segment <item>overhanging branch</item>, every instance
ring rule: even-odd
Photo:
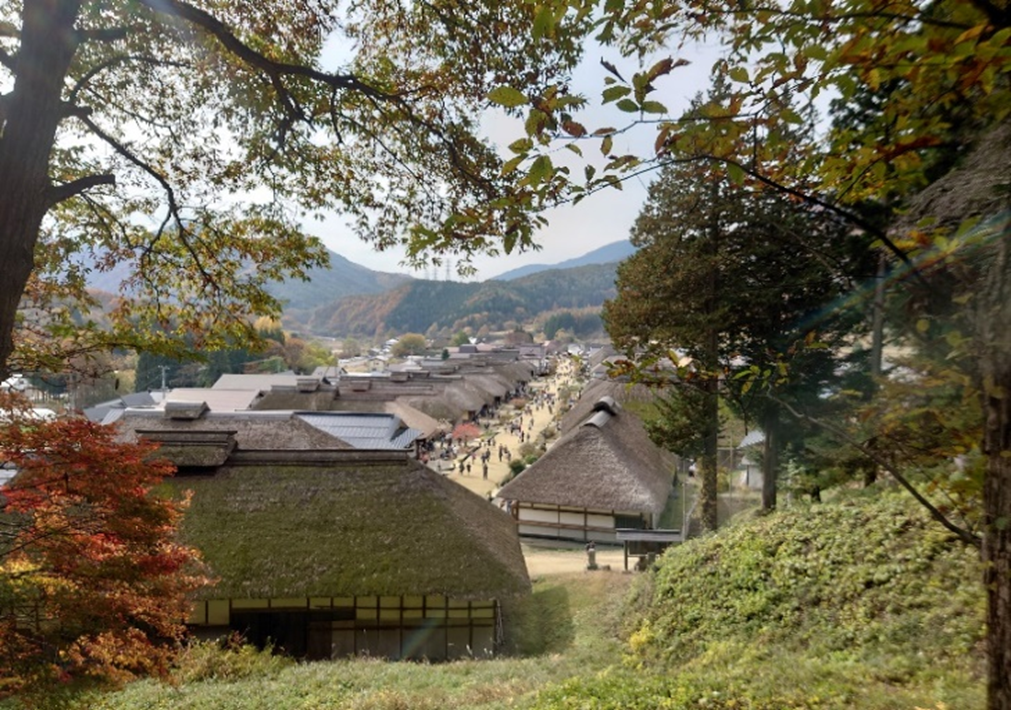
[[[60,203],[78,195],[94,187],[105,185],[114,186],[116,182],[114,174],[97,174],[79,178],[70,182],[51,186],[46,195],[46,206],[47,210]]]
[[[156,12],[180,18],[198,27],[219,41],[227,51],[248,65],[262,71],[275,80],[285,76],[295,76],[307,78],[334,88],[353,90],[378,99],[396,100],[397,95],[385,93],[363,82],[352,74],[332,74],[320,71],[309,66],[274,61],[242,42],[225,24],[209,13],[180,0],[139,0],[143,5]]]

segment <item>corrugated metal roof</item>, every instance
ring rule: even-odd
[[[400,418],[389,414],[373,413],[353,413],[332,412],[328,413],[298,413],[298,417],[314,427],[346,442],[355,448],[362,449],[406,449],[422,434],[419,430],[403,427]]]

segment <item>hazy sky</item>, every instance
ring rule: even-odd
[[[537,234],[536,241],[543,248],[539,251],[496,257],[478,257],[473,261],[478,270],[477,279],[484,280],[519,266],[538,263],[555,263],[584,254],[607,244],[626,239],[647,193],[650,175],[625,182],[623,191],[608,190],[597,193],[575,206],[562,206],[546,214],[551,223]],[[710,69],[718,54],[714,44],[696,47],[688,52],[662,54],[651,58],[651,62],[666,56],[683,57],[692,63],[677,69],[657,82],[657,91],[650,96],[663,103],[674,117],[681,113],[695,94],[708,88]],[[329,248],[354,262],[374,270],[412,273],[402,264],[403,251],[378,252],[354,235],[336,212],[324,221],[305,224],[308,231],[320,237]],[[627,80],[634,71],[634,64],[622,61],[616,52],[595,47],[588,51],[571,84],[572,88],[589,97],[591,106],[598,103],[606,72],[600,64],[602,58],[616,65]],[[504,147],[523,135],[521,124],[498,113],[489,113],[484,122],[486,135],[499,147],[504,157],[511,155]],[[656,133],[652,127],[645,126],[614,139],[614,153],[633,152],[644,154],[651,149]],[[630,117],[611,107],[606,109],[597,107],[576,118],[590,129],[606,125],[621,127]],[[599,139],[581,144],[585,156],[599,156]],[[438,279],[445,278],[445,267],[438,269]],[[412,272],[419,277],[425,277],[425,272]],[[582,174],[581,167],[572,173]]]

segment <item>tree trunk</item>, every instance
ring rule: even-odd
[[[762,485],[762,510],[768,512],[775,510],[777,503],[777,488],[779,461],[779,424],[778,413],[773,411],[766,414],[762,417],[761,426],[765,436],[763,447],[762,472],[763,476]]]
[[[982,554],[984,565],[984,583],[987,594],[987,648],[988,670],[987,690],[989,710],[1011,710],[1011,256],[1009,252],[1008,221],[994,227],[998,243],[979,302],[976,326],[981,355],[982,406],[985,419],[984,451],[987,456],[987,466],[983,487],[984,512]]]
[[[1011,392],[1011,372],[1005,371],[1004,376],[999,382],[1004,387],[1001,396],[992,394],[986,397],[986,441],[988,462],[984,485],[984,529],[982,551],[984,566],[984,582],[988,598],[987,616],[988,696],[988,710],[1011,710],[1011,458],[1006,455],[1011,452],[1011,398],[1005,394]]]
[[[716,531],[718,524],[717,501],[718,472],[717,461],[718,449],[719,417],[718,381],[713,374],[705,383],[706,395],[702,425],[704,429],[703,452],[700,463],[701,487],[700,491],[701,505],[701,526],[704,531]]]
[[[59,123],[62,117],[61,94],[69,65],[77,47],[74,25],[82,0],[25,0],[20,46],[16,56],[16,77],[13,90],[6,96],[4,120],[0,140],[0,291],[0,372],[6,373],[8,360],[14,348],[13,333],[18,306],[34,265],[34,251],[43,219],[49,208],[49,161]]]

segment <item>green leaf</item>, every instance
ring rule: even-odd
[[[527,175],[528,180],[531,186],[537,186],[552,174],[553,168],[551,160],[548,156],[540,155],[534,161]]]
[[[509,174],[515,171],[525,158],[525,155],[518,155],[505,163],[502,168],[501,173],[504,176]]]
[[[509,150],[514,153],[525,153],[533,148],[533,141],[528,138],[523,138],[515,141],[508,146]]]
[[[550,6],[543,6],[538,11],[534,19],[532,30],[532,37],[535,39],[541,39],[546,37],[550,37],[554,34],[555,18],[554,14]]]
[[[626,96],[631,93],[631,87],[616,85],[604,89],[602,93],[603,103],[608,103]]]
[[[526,104],[528,101],[527,97],[521,92],[511,87],[505,86],[500,86],[490,91],[488,95],[489,100],[499,105],[509,108],[517,107]]]
[[[622,111],[631,113],[639,111],[639,105],[635,101],[626,98],[620,101],[615,105]]]
[[[583,153],[579,147],[573,143],[568,143],[565,147],[569,150],[582,157]]]
[[[606,156],[610,154],[611,150],[612,150],[613,140],[612,136],[609,135],[604,137],[601,143],[601,153]]]
[[[741,83],[749,83],[749,75],[747,69],[741,66],[735,66],[729,71],[730,78],[735,81]]]
[[[728,174],[732,182],[737,185],[743,184],[745,177],[745,173],[743,169],[739,164],[732,162],[727,164]]]
[[[645,113],[662,114],[667,113],[667,109],[662,103],[655,101],[644,101],[641,107]]]

